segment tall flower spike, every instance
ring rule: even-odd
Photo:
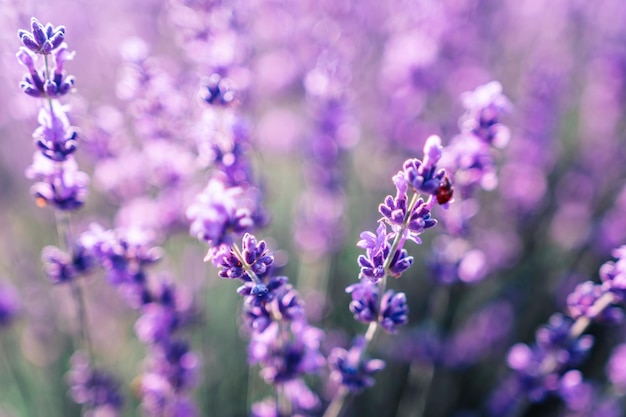
[[[34,53],[45,55],[49,54],[54,50],[60,47],[63,42],[65,35],[65,27],[63,26],[54,27],[50,22],[44,27],[34,16],[31,20],[31,32],[23,30],[18,30],[18,36],[21,40],[24,46]]]
[[[30,96],[41,99],[41,108],[38,115],[39,127],[32,133],[38,150],[33,157],[33,163],[27,171],[26,176],[36,181],[31,190],[39,207],[50,205],[59,210],[66,211],[76,210],[84,204],[87,196],[89,179],[87,175],[79,170],[72,156],[77,147],[77,131],[71,126],[64,107],[55,99],[70,91],[74,81],[73,77],[64,75],[64,63],[73,58],[73,52],[69,52],[64,41],[65,27],[54,28],[49,22],[45,27],[34,17],[31,22],[32,32],[21,30],[17,33],[24,45],[17,53],[18,60],[28,71],[19,87]],[[37,54],[45,55],[43,68],[36,70]]]

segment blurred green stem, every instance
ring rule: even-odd
[[[8,350],[6,344],[4,334],[0,332],[0,360],[5,363],[5,367],[8,371],[9,375],[15,384],[16,390],[25,410],[30,410],[33,416],[38,415],[33,401],[26,400],[31,397],[28,394],[27,384],[24,380],[21,372],[17,368],[15,360],[11,360],[7,353]]]
[[[437,370],[436,365],[432,362],[421,366],[415,362],[411,362],[410,368],[404,386],[404,391],[398,407],[396,416],[411,416],[411,409],[416,411],[415,416],[423,416],[427,408],[430,389]],[[435,326],[440,326],[447,312],[450,301],[450,290],[449,286],[439,285],[431,296],[429,306],[429,317]],[[420,390],[415,394],[414,387]]]
[[[93,352],[88,331],[88,327],[85,303],[82,289],[79,282],[75,279],[71,279],[70,282],[71,293],[75,303],[77,316],[79,324],[80,342],[81,347],[87,352],[90,362],[93,363]],[[69,218],[69,214],[60,210],[55,210],[56,218],[57,230],[62,250],[68,252],[73,258],[72,247],[72,239]]]

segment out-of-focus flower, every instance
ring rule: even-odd
[[[385,364],[382,360],[374,359],[363,359],[365,341],[363,337],[357,337],[349,351],[342,348],[334,348],[331,352],[328,359],[329,365],[332,371],[331,378],[340,383],[353,393],[357,393],[366,388],[373,386],[375,382],[373,375],[384,368]]]

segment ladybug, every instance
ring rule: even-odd
[[[437,199],[438,204],[442,205],[448,203],[452,199],[454,190],[452,183],[447,175],[445,175],[436,191],[435,195]]]

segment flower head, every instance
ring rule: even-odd
[[[23,45],[31,51],[38,54],[47,55],[56,49],[60,47],[63,42],[65,35],[65,26],[60,26],[54,27],[50,22],[44,27],[34,16],[31,20],[31,32],[24,30],[18,30],[18,36],[21,40]]]
[[[365,344],[365,339],[362,337],[357,337],[349,351],[342,348],[334,348],[331,352],[328,360],[332,373],[330,377],[349,389],[350,392],[357,393],[366,388],[373,386],[375,382],[373,374],[381,370],[385,367],[385,363],[381,360],[375,359],[364,359],[363,356]]]

